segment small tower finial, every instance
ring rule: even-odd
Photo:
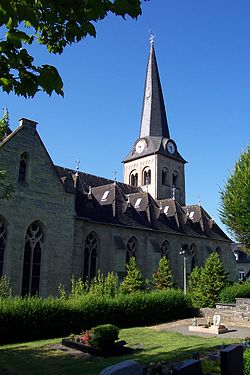
[[[115,182],[116,180],[117,171],[115,170],[111,173],[113,173],[113,178]]]
[[[153,31],[149,30],[150,34],[150,39],[149,37],[150,43],[151,44],[149,45],[154,46],[154,41],[155,35],[151,32]]]
[[[198,205],[201,206],[200,194],[199,193],[197,197],[198,199]]]
[[[76,174],[74,175],[78,176],[79,174],[79,169],[80,161],[78,156],[76,162],[75,160],[76,166]]]

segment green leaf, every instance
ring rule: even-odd
[[[38,70],[39,72],[38,81],[40,85],[46,93],[47,92],[50,96],[53,91],[63,96],[63,83],[59,74],[56,68],[52,66],[48,65],[42,65],[42,67],[39,67]]]

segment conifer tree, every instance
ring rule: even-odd
[[[11,193],[14,191],[12,186],[8,184],[5,183],[6,177],[6,173],[4,170],[0,170],[0,199],[8,199],[11,197]],[[3,116],[0,120],[0,142],[2,141],[7,132],[9,124],[9,113],[7,108],[4,108],[4,111]]]
[[[214,307],[218,299],[219,294],[225,285],[226,279],[226,273],[220,260],[219,253],[213,252],[207,259],[203,268],[196,267],[193,271],[190,277],[189,284],[189,290],[193,304],[198,307]]]
[[[129,293],[139,291],[143,289],[144,284],[144,280],[142,275],[138,267],[136,262],[135,257],[131,257],[128,264],[126,264],[126,275],[122,283],[120,288],[122,293]]]
[[[171,269],[169,261],[166,257],[167,256],[163,256],[160,260],[158,269],[153,275],[153,286],[157,289],[165,289],[172,288],[173,284],[173,278]]]

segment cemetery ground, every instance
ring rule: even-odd
[[[35,373],[37,375],[43,374],[50,375],[64,375],[68,374],[75,375],[93,375],[98,374],[104,368],[112,364],[128,359],[132,359],[144,364],[163,361],[166,363],[174,363],[182,360],[191,358],[193,353],[198,352],[204,357],[208,353],[216,351],[223,346],[242,342],[243,338],[225,338],[231,336],[225,335],[220,335],[216,337],[208,335],[202,336],[187,335],[173,330],[165,330],[174,326],[170,323],[169,328],[167,325],[161,329],[154,327],[140,327],[136,328],[122,329],[119,334],[119,339],[126,341],[128,346],[136,349],[134,353],[122,356],[105,358],[97,357],[76,351],[68,350],[61,350],[60,339],[53,339],[0,346],[0,375],[17,375],[21,374],[30,375]],[[249,337],[250,328],[246,328],[246,333],[245,337]],[[186,326],[190,323],[190,319],[185,322]],[[177,323],[177,328],[182,326]]]

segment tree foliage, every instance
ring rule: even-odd
[[[199,307],[214,307],[218,299],[220,292],[224,288],[226,280],[226,274],[217,252],[213,252],[207,259],[203,268],[195,267],[193,271],[190,276],[188,288],[194,306]]]
[[[166,257],[167,256],[163,256],[160,260],[158,269],[153,275],[153,284],[156,290],[157,289],[165,289],[172,288],[173,284],[173,278],[171,269],[169,261]]]
[[[220,216],[221,220],[234,235],[236,240],[245,244],[248,250],[250,251],[250,145],[248,145],[247,150],[242,153],[239,159],[236,163],[234,169],[225,185],[224,189],[220,191],[221,203]]]
[[[138,267],[136,262],[135,257],[131,257],[128,264],[126,264],[126,269],[127,273],[122,283],[120,288],[121,292],[125,293],[129,293],[139,291],[143,289],[144,285],[144,280],[142,275]]]
[[[13,191],[13,187],[9,184],[6,184],[5,179],[6,181],[6,171],[2,170],[0,170],[0,199],[9,199]],[[7,107],[6,109],[5,107],[4,112],[2,119],[0,119],[0,142],[3,140],[7,132],[9,124],[9,115]]]
[[[0,39],[0,85],[3,91],[8,93],[12,91],[16,94],[26,97],[33,97],[40,90],[44,91],[50,95],[54,91],[58,94],[63,95],[63,85],[62,80],[56,68],[50,65],[45,64],[40,66],[35,65],[33,56],[29,52],[30,47],[35,41],[46,46],[48,51],[54,54],[61,54],[66,46],[80,41],[88,36],[96,37],[95,23],[103,19],[110,13],[123,17],[129,16],[136,19],[141,13],[141,0],[135,0],[55,0],[1,0],[0,7],[0,25],[2,28],[2,35],[6,31],[5,38]]]

